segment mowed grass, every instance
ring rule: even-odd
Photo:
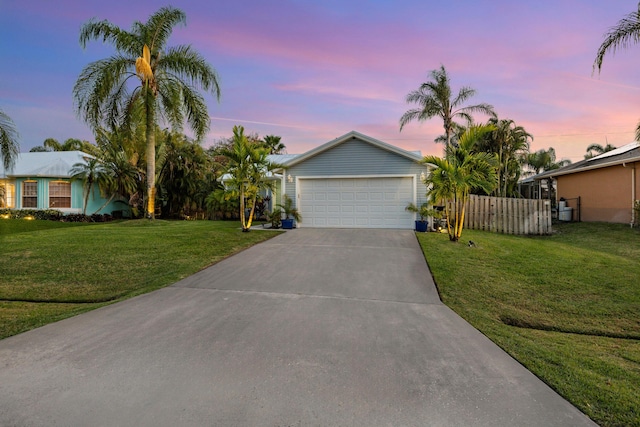
[[[601,426],[640,426],[640,232],[623,225],[577,223],[554,226],[554,235],[545,237],[520,237],[468,230],[463,231],[463,242],[450,243],[446,234],[420,233],[418,237],[444,303],[453,309]],[[476,247],[469,247],[468,240],[475,242]]]
[[[46,221],[0,220],[2,227],[0,237],[0,339],[117,301],[154,290],[176,282],[228,256],[274,236],[277,232],[256,230],[249,233],[242,233],[237,222],[143,220],[96,224],[69,224]]]

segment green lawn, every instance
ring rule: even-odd
[[[151,291],[169,285],[245,248],[274,236],[277,232],[256,230],[249,233],[242,233],[237,222],[141,220],[98,224],[63,223],[47,221],[0,220],[0,339],[113,302]]]
[[[418,238],[444,302],[595,421],[604,426],[640,426],[640,232],[623,225],[578,223],[554,226],[554,235],[545,237],[521,237],[468,230],[463,231],[463,241],[457,244],[449,242],[447,234],[419,233]],[[468,240],[475,242],[476,247],[469,247]]]

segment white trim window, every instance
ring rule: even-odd
[[[23,181],[22,202],[22,208],[38,208],[38,185],[37,181]]]
[[[71,183],[68,181],[49,181],[49,208],[54,209],[71,208]]]

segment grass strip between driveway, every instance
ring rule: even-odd
[[[463,232],[464,241],[452,244],[445,233],[418,233],[418,238],[444,303],[455,311],[601,426],[640,426],[640,232],[625,225],[585,223],[555,225],[553,236],[522,237],[470,230]],[[468,245],[469,239],[475,243],[475,247]]]
[[[242,234],[237,222],[205,221],[154,221],[142,220],[95,224],[62,223],[46,221],[0,220],[0,339],[118,301],[172,284],[214,263],[255,244],[275,236],[278,232],[257,230]]]

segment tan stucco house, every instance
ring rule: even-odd
[[[568,205],[573,207],[574,214],[573,219],[590,222],[600,221],[604,222],[634,224],[634,205],[640,198],[640,143],[634,142],[595,157],[572,164],[565,167],[538,175],[537,179],[543,179],[554,178],[557,182],[557,200],[566,199]]]

